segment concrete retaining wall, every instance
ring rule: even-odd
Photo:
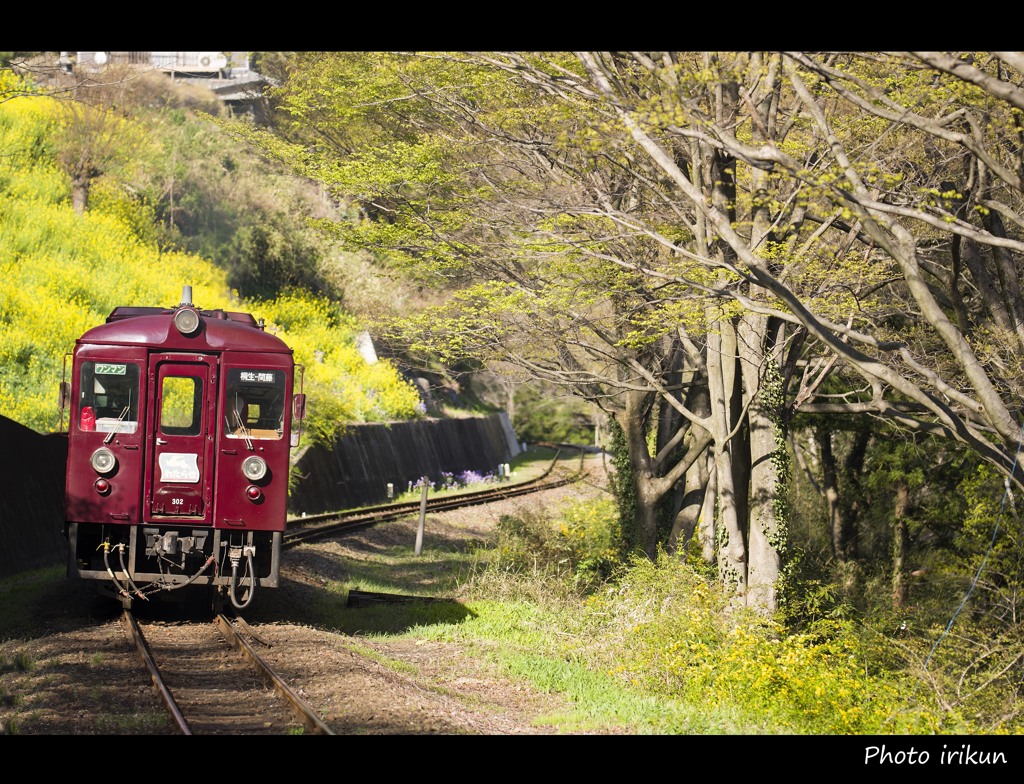
[[[435,482],[441,481],[444,471],[457,475],[463,472],[494,473],[520,451],[507,416],[503,413],[482,418],[436,419],[396,423],[353,425],[332,448],[312,447],[297,462],[299,480],[291,495],[289,508],[290,514],[317,513],[387,502],[387,484],[392,483],[395,495],[399,495],[424,476]]]

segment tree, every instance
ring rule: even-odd
[[[650,95],[638,95],[623,75],[623,58],[662,76],[661,101],[692,96],[680,87],[680,56],[634,54],[628,58],[581,52],[590,80],[566,87],[612,107],[635,141],[706,217],[733,255],[714,259],[775,300],[768,312],[799,325],[871,385],[865,394],[838,405],[806,398],[802,411],[870,412],[906,427],[959,440],[1020,485],[1023,477],[1015,458],[1019,445],[1019,264],[1011,254],[1021,248],[1004,227],[1001,216],[1017,216],[1015,162],[1021,159],[1014,116],[1021,94],[1009,77],[1019,57],[1002,52],[978,69],[972,59],[932,53],[878,57],[823,56],[817,59],[798,52],[758,61],[756,53],[740,68],[741,56],[712,56],[708,60],[761,79],[760,85],[784,77],[785,89],[765,105],[751,89],[733,89],[746,107],[739,113],[701,111],[692,99],[678,115],[651,111]],[[680,161],[672,141],[689,142],[695,138],[750,170],[750,182],[789,182],[793,201],[777,199],[771,225],[780,228],[761,249],[737,221],[729,198],[717,200]],[[779,265],[774,254],[779,238],[841,253],[852,246],[864,249],[868,261],[893,277],[874,291],[862,286],[844,324],[832,317],[827,299],[809,297],[794,284],[799,256]],[[786,125],[803,128],[800,147],[790,147],[763,131]],[[967,221],[969,202],[944,160],[964,170],[980,225]],[[869,316],[871,303],[903,306],[896,316],[877,320]],[[975,287],[974,308],[964,307],[969,284]],[[748,300],[743,307],[764,312],[765,302]],[[712,80],[724,95],[731,94],[728,80]],[[846,101],[836,104],[829,85]],[[858,158],[846,151],[857,144]]]
[[[424,60],[393,59],[394,82],[384,87],[378,75],[368,90],[374,98],[372,112],[358,115],[382,132],[374,146],[351,147],[352,131],[341,128],[354,112],[328,103],[314,105],[305,78],[286,85],[277,97],[303,123],[293,148],[270,142],[264,148],[311,170],[298,141],[333,139],[333,156],[317,158],[317,169],[345,200],[358,197],[365,220],[336,227],[345,242],[388,250],[393,260],[465,287],[443,307],[405,321],[400,338],[453,359],[468,356],[515,365],[611,412],[620,422],[636,485],[637,542],[652,559],[661,541],[676,543],[685,521],[659,532],[659,509],[687,473],[707,479],[707,450],[715,435],[721,497],[737,500],[722,504],[732,538],[726,565],[742,599],[747,581],[745,508],[750,505],[749,470],[767,470],[737,447],[735,461],[728,443],[743,428],[736,416],[761,416],[768,409],[742,400],[758,393],[764,350],[752,347],[730,362],[747,364],[746,393],[739,375],[721,359],[717,327],[708,329],[708,321],[730,325],[738,317],[704,301],[707,285],[694,286],[688,276],[707,277],[699,266],[665,253],[660,239],[622,225],[617,216],[629,213],[657,225],[675,219],[662,187],[623,150],[620,136],[601,128],[602,115],[495,76],[490,61],[441,57]],[[757,561],[759,602],[772,605],[779,558]],[[317,55],[315,85],[329,81],[332,65],[344,76],[360,70],[353,54],[333,60]],[[768,321],[751,318],[739,324],[743,341],[751,341],[753,331],[769,329]],[[781,444],[772,424],[764,441],[758,428],[755,447],[777,452]],[[345,106],[371,104],[366,93],[348,89]],[[757,495],[755,509],[774,511],[773,492]],[[773,538],[773,523],[764,519],[753,539]],[[719,385],[708,395],[708,355]],[[703,481],[692,481],[688,504],[703,493]],[[401,108],[386,121],[381,107],[389,101]],[[743,472],[739,497],[733,492],[733,470]],[[703,227],[681,230],[706,237]]]
[[[648,556],[674,536],[658,522],[659,503],[676,500],[675,536],[693,528],[711,533],[700,490],[713,487],[719,569],[741,603],[772,609],[785,548],[785,435],[793,414],[871,415],[905,428],[961,441],[1019,484],[1016,388],[1019,364],[1016,241],[1002,222],[1015,216],[1015,90],[1002,75],[1013,56],[968,71],[937,56],[732,52],[530,53],[506,52],[407,56],[351,53],[303,55],[276,97],[294,119],[291,145],[266,141],[265,149],[324,181],[360,219],[335,225],[339,237],[457,291],[443,308],[408,320],[402,333],[409,343],[446,354],[512,363],[610,411],[620,423],[636,486],[638,538]],[[822,392],[827,377],[840,381],[840,398]],[[962,178],[972,188],[944,187]],[[1010,150],[1006,164],[994,150]]]
[[[129,69],[112,67],[102,73],[75,81],[61,97],[59,104],[61,110],[54,141],[57,149],[57,160],[70,178],[72,205],[80,215],[88,208],[90,191],[95,181],[104,175],[125,171],[139,160],[148,142],[142,131],[121,108],[130,78]]]

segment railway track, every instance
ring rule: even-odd
[[[144,628],[128,609],[121,618],[141,657],[178,734],[236,735],[335,734],[307,703],[281,679],[258,653],[258,646],[270,645],[240,617],[218,614],[211,622],[146,622]],[[489,503],[563,486],[577,480],[580,475],[567,472],[560,476],[551,476],[559,458],[557,453],[546,471],[534,480],[477,491],[428,499],[424,508],[423,501],[367,507],[358,510],[313,515],[290,522],[282,544],[285,549],[320,537],[339,534],[424,512],[437,512]],[[352,591],[348,603],[354,605],[432,599]]]
[[[242,618],[229,618],[221,613],[210,623],[181,623],[147,622],[144,630],[132,613],[125,610],[122,619],[179,734],[234,735],[335,734],[310,707],[259,655],[253,643],[268,645]]]
[[[287,698],[250,667],[211,614],[206,592],[174,594],[176,601],[139,603],[129,615],[71,584],[39,620],[55,632],[43,634],[29,655],[42,662],[61,652],[59,668],[32,681],[24,675],[25,710],[0,702],[0,723],[26,734],[195,734],[199,735],[354,734],[536,733],[533,727],[480,699],[490,700],[490,678],[475,679],[473,667],[436,645],[389,640],[371,645],[387,661],[401,661],[423,670],[422,677],[403,674],[379,662],[377,654],[349,640],[344,626],[311,624],[318,610],[305,613],[305,602],[318,595],[326,579],[345,579],[347,557],[408,537],[411,519],[383,528],[381,545],[375,537],[356,535],[356,545],[298,548],[289,558],[281,592],[247,618],[256,628],[247,628],[241,618],[228,618],[244,643],[287,678],[292,690],[315,706],[328,725],[324,730],[313,718],[301,719]],[[589,485],[588,476],[574,477],[572,459],[554,467],[560,477],[490,488],[489,492],[458,498],[431,498],[431,510],[452,504],[475,504],[580,480]],[[453,545],[462,532],[475,537],[490,529],[491,512],[477,512],[478,507],[453,523],[444,514],[429,522],[445,535],[430,541],[429,555]],[[356,589],[336,596],[350,607],[406,601],[451,602],[449,598],[371,593]],[[516,704],[520,689],[495,686],[494,705]],[[415,511],[414,504],[392,509],[376,519]],[[102,619],[102,623],[81,623],[82,617]],[[140,654],[148,664],[138,667]]]
[[[307,541],[329,535],[333,535],[425,512],[438,512],[485,504],[563,486],[578,480],[579,472],[556,477],[552,475],[561,453],[557,451],[555,456],[545,472],[537,478],[519,483],[494,487],[479,491],[428,498],[425,505],[420,501],[416,501],[367,507],[356,510],[316,514],[290,520],[281,546],[286,549]]]

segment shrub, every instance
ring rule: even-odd
[[[565,578],[581,590],[588,590],[609,578],[620,563],[621,537],[614,501],[608,499],[571,501],[553,510],[539,508],[525,509],[514,515],[503,515],[498,519],[497,530],[499,539],[495,568],[525,573],[544,573]]]
[[[940,710],[917,680],[902,670],[878,668],[875,653],[851,621],[826,619],[798,634],[787,634],[782,625],[758,615],[728,609],[727,599],[720,587],[676,557],[661,555],[655,563],[641,557],[633,561],[606,590],[589,597],[577,624],[576,637],[587,642],[576,654],[635,688],[671,699],[715,709],[738,711],[771,731],[826,734],[873,734],[959,732],[970,728],[957,714]]]

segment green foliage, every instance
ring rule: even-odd
[[[588,688],[573,688],[556,676],[551,687],[572,694],[580,711],[592,710],[594,718],[629,715],[634,727],[650,723],[655,732],[723,732],[809,734],[957,734],[984,731],[1013,732],[1019,723],[1011,702],[1016,691],[1006,684],[968,705],[950,707],[948,695],[943,699],[920,681],[918,665],[924,658],[925,629],[910,635],[897,619],[876,619],[887,631],[881,634],[852,620],[850,610],[826,584],[807,591],[795,630],[763,616],[730,609],[729,598],[711,574],[663,552],[654,562],[640,556],[616,567],[609,578],[580,593],[562,549],[572,526],[568,515],[554,537],[548,516],[534,512],[501,518],[498,547],[486,564],[487,580],[478,574],[470,585],[487,596],[516,596],[518,603],[472,602],[473,620],[460,626],[460,634],[501,640],[506,666],[533,679],[552,672],[545,662],[572,662],[576,683],[590,682]],[[945,679],[962,670],[947,658],[927,678]],[[653,713],[632,704],[627,695],[662,706]],[[496,588],[512,576],[519,588]],[[602,513],[612,518],[614,511],[605,503]],[[618,692],[606,679],[618,681]]]
[[[619,518],[622,522],[624,543],[628,552],[638,546],[639,538],[636,521],[637,517],[637,490],[622,428],[614,417],[608,417],[608,433],[609,443],[607,448],[614,469],[611,475],[610,486],[617,505]]]
[[[865,489],[871,502],[863,510],[858,526],[863,585],[854,597],[841,590],[830,547],[813,544],[812,531],[790,532],[795,552],[784,573],[780,619],[793,634],[809,633],[825,624],[860,624],[860,653],[873,669],[920,679],[919,691],[944,704],[949,717],[968,717],[979,732],[1020,732],[1022,718],[1016,696],[1022,685],[1019,669],[1013,664],[1023,653],[1019,602],[1022,574],[1020,525],[1000,475],[968,454],[934,438],[889,433],[872,441],[866,453],[862,488],[854,500],[863,501]],[[894,489],[900,482],[910,491],[910,507],[904,512],[909,544],[904,574],[906,603],[894,606],[890,531],[894,522]],[[796,519],[807,517],[827,520],[826,514],[801,507]],[[846,456],[843,446],[836,458]]]
[[[954,540],[955,554],[968,563],[970,573],[981,574],[986,591],[975,611],[985,606],[998,615],[1004,614],[1016,615],[1016,597],[1024,587],[1024,544],[1019,517],[1012,494],[1001,476],[988,465],[980,465],[971,473],[964,477],[958,489],[965,506],[965,516]],[[955,564],[951,556],[946,562],[946,567],[953,566],[955,571],[962,572],[962,564]]]
[[[727,612],[727,598],[718,586],[677,559],[662,555],[655,564],[639,558],[619,577],[617,589],[589,597],[579,633],[592,643],[588,649],[590,666],[606,668],[624,681],[644,691],[722,711],[727,704],[759,719],[774,732],[836,734],[959,732],[968,727],[953,716],[947,716],[917,691],[915,682],[898,671],[879,670],[875,664],[873,651],[862,642],[854,625],[844,621],[821,622],[803,633],[788,634],[779,626],[760,617]]]
[[[853,609],[841,594],[837,584],[823,579],[813,567],[809,567],[809,560],[801,550],[797,550],[786,563],[780,578],[780,605],[777,617],[790,631],[801,632],[823,622],[853,618]]]
[[[535,385],[521,385],[515,391],[515,415],[513,426],[520,440],[533,442],[544,441],[585,445],[593,442],[594,432],[593,415],[588,405],[582,401],[571,398],[547,396]]]
[[[149,203],[133,195],[110,179],[101,179],[92,188],[90,199],[90,208],[95,212],[112,216],[125,225],[130,235],[138,238],[140,242],[149,245],[159,245],[162,237],[158,220],[155,210]]]
[[[515,515],[501,515],[497,525],[498,539],[497,554],[490,567],[502,571],[527,574],[540,572],[568,578],[578,589],[590,589],[608,579],[620,563],[622,555],[622,541],[614,504],[609,498],[596,501],[570,502],[555,510],[528,510]]]
[[[54,432],[59,426],[55,389],[62,377],[64,357],[82,332],[102,322],[117,305],[168,306],[179,301],[183,284],[193,286],[193,300],[200,308],[250,311],[294,349],[297,361],[307,367],[304,390],[309,397],[310,436],[329,440],[350,421],[383,421],[413,417],[419,395],[387,360],[368,365],[355,346],[356,327],[329,300],[301,290],[284,290],[277,299],[246,301],[230,290],[225,272],[204,258],[158,247],[146,202],[131,197],[109,177],[97,186],[90,210],[80,216],[68,205],[69,181],[53,163],[52,152],[42,141],[58,114],[51,98],[15,98],[0,105],[0,147],[12,153],[0,158],[0,184],[4,189],[4,208],[0,215],[0,410],[6,416],[40,432]]]
[[[315,287],[315,272],[319,249],[297,232],[289,230],[286,224],[274,225],[269,221],[255,225],[242,225],[234,235],[229,246],[221,252],[226,257],[225,264],[229,271],[228,280],[233,287],[253,298],[270,298],[285,289],[298,286]]]
[[[261,304],[269,323],[280,326],[295,354],[296,362],[304,366],[304,378],[314,392],[319,390],[306,423],[317,440],[324,439],[328,441],[348,423],[389,421],[413,418],[417,415],[418,392],[412,383],[403,378],[389,362],[367,363],[356,346],[357,329],[352,317],[343,313],[335,302],[300,289],[292,289],[275,299]]]
[[[72,185],[72,194],[85,196],[81,206],[86,207],[93,183],[106,176],[128,176],[153,150],[153,142],[142,126],[112,107],[80,100],[53,101],[57,121],[53,125],[54,158],[69,178]]]
[[[334,213],[319,191],[300,179],[282,174],[281,167],[260,157],[226,128],[231,122],[217,116],[224,107],[208,89],[205,96],[179,81],[172,81],[157,73],[157,79],[139,77],[123,102],[130,104],[135,122],[145,128],[153,143],[141,155],[140,165],[121,179],[125,191],[154,215],[150,231],[156,232],[158,244],[204,256],[226,271],[228,286],[245,298],[267,299],[290,287],[301,286],[339,296],[341,292],[332,290],[322,274],[328,252],[320,233],[306,221]]]
[[[918,655],[930,663],[931,676],[964,714],[989,717],[1000,716],[1017,727],[1024,726],[1024,717],[1016,700],[1008,696],[1024,687],[1024,675],[1016,664],[1024,655],[1020,597],[1024,591],[1024,546],[1019,515],[1002,477],[987,465],[979,465],[965,475],[951,495],[961,500],[962,518],[949,547],[933,547],[926,555],[924,574],[910,586],[915,611],[910,621]],[[958,514],[958,505],[948,505],[948,513]]]

